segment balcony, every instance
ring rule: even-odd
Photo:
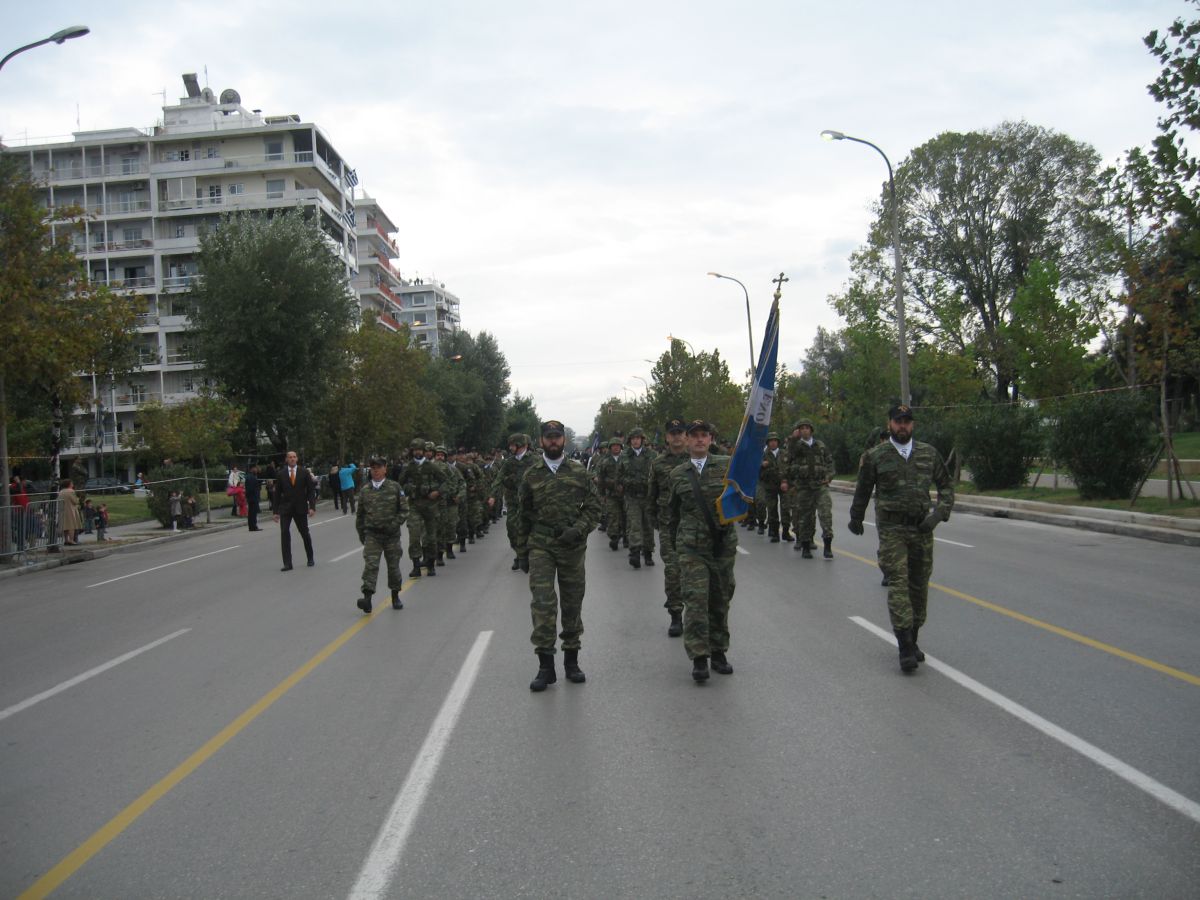
[[[313,162],[313,151],[296,151],[276,154],[255,154],[232,157],[200,157],[183,160],[160,159],[153,164],[152,168],[155,174],[168,176],[185,174],[212,173],[225,170],[286,169],[297,165],[311,166]]]
[[[391,238],[378,221],[368,216],[367,223],[369,229],[373,229],[391,251],[392,258],[400,257],[397,244]]]
[[[163,282],[163,292],[169,292],[184,291],[199,283],[201,276],[197,274],[188,274],[184,275],[176,275],[164,277]]]
[[[74,249],[77,254],[104,254],[112,252],[119,252],[152,249],[155,243],[149,239],[137,239],[128,241],[95,241],[90,246],[76,245]]]
[[[159,212],[218,208],[231,209],[272,207],[277,208],[293,205],[299,201],[313,201],[322,202],[332,216],[337,216],[336,207],[317,189],[260,192],[197,198],[159,198],[158,207]]]
[[[398,331],[400,327],[400,323],[386,312],[381,311],[377,313],[377,320],[388,328],[393,331]]]
[[[69,164],[64,167],[56,166],[48,171],[49,178],[56,182],[96,179],[144,176],[150,172],[149,162],[138,160],[123,160],[114,163],[85,165]]]
[[[165,359],[165,364],[169,366],[191,365],[195,365],[194,351],[178,348],[168,348]]]
[[[91,283],[96,284],[106,285],[111,289],[154,289],[156,285],[156,280],[154,276],[140,276],[128,278],[120,278],[101,274],[92,276]]]
[[[83,210],[89,215],[97,216],[110,215],[126,215],[152,211],[152,205],[149,199],[110,200],[106,203],[88,203]]]

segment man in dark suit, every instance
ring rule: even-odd
[[[249,531],[262,531],[257,524],[257,517],[260,512],[261,486],[262,482],[259,477],[259,470],[257,465],[252,465],[246,474],[244,482],[247,506],[247,522]]]
[[[316,481],[309,470],[298,465],[298,457],[295,451],[288,451],[284,465],[277,471],[274,496],[274,521],[281,524],[281,546],[284,572],[292,570],[290,526],[294,522],[303,540],[309,568],[315,565],[313,548],[307,519],[314,516],[317,491]]]

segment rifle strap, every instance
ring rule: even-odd
[[[720,538],[714,515],[710,505],[705,502],[702,492],[698,473],[694,464],[689,460],[687,472],[694,500],[707,525],[712,543],[714,554],[718,553]]]

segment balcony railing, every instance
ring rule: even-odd
[[[156,284],[155,276],[140,276],[128,278],[120,278],[101,274],[93,276],[91,280],[93,284],[103,284],[115,289],[141,289],[154,288]]]
[[[316,189],[257,192],[212,197],[159,199],[158,208],[160,212],[211,207],[238,208],[245,206],[256,207],[261,206],[264,201],[277,200],[291,201],[302,200],[321,200],[321,192]]]
[[[152,207],[150,199],[112,200],[105,203],[89,203],[83,208],[88,215],[116,215],[150,211]]]
[[[76,253],[88,253],[92,254],[143,249],[148,249],[154,247],[154,242],[149,239],[138,239],[129,241],[96,241],[90,245],[76,244],[74,248]]]
[[[193,351],[181,350],[168,350],[165,361],[167,365],[179,365],[192,364],[194,361]]]
[[[163,282],[163,291],[179,291],[188,289],[199,282],[201,276],[197,274],[187,274],[164,277]]]
[[[55,167],[49,170],[49,175],[51,179],[60,181],[75,180],[113,176],[132,176],[148,174],[149,170],[149,163],[141,160],[133,161],[122,161],[100,165],[85,165],[69,164],[64,167]]]
[[[386,244],[393,252],[397,256],[399,256],[398,246],[395,242],[384,229],[378,221],[372,218],[367,218],[368,225],[374,229]]]

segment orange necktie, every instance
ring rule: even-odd
[[[291,485],[294,486],[295,482],[295,468],[290,469],[290,477]]]

